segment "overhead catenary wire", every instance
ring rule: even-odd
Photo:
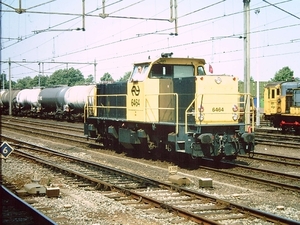
[[[267,2],[269,1],[263,0],[265,2],[269,4],[282,11],[298,19],[300,19],[300,17],[297,16],[279,7],[274,4]]]
[[[70,52],[66,52],[66,54],[59,54],[54,58],[59,58],[64,56],[68,56],[74,54],[75,54],[81,51],[83,52],[87,52],[90,50],[100,48],[106,46],[115,44],[117,42],[125,42],[129,40],[135,39],[137,37],[128,37],[127,35],[127,37],[123,39],[118,41],[110,42],[100,45],[94,46],[90,46],[87,48],[83,48],[76,50],[78,51]],[[197,42],[192,42],[189,41],[182,45],[183,46],[193,45],[195,43],[197,44]],[[122,57],[123,57],[122,53],[118,56],[108,58],[111,59],[116,59]],[[220,19],[228,17],[230,15],[224,15],[219,18],[215,17],[213,18],[217,19]],[[147,51],[149,52],[158,50],[154,48],[149,50]],[[204,41],[199,43],[202,43],[212,41],[207,39],[208,40],[202,40]],[[157,32],[150,33],[148,34],[157,34],[161,31],[155,31]],[[136,51],[131,53],[135,54],[139,54],[140,52],[138,51]],[[195,24],[186,24],[186,27],[194,25]],[[183,25],[179,28],[183,28],[184,25]],[[169,48],[172,48],[173,46],[169,46]],[[174,45],[174,49],[175,47],[176,49],[176,45]],[[128,54],[124,54],[125,57],[125,55],[130,55]],[[263,30],[259,32],[264,32]],[[267,7],[271,7],[269,6],[264,6]],[[212,21],[214,20],[210,20],[208,21]],[[101,60],[103,59],[99,59],[99,61]],[[268,30],[266,29],[265,29],[266,31]],[[268,45],[265,46],[268,47]],[[286,0],[285,2],[287,2]],[[261,6],[260,8],[262,8]],[[275,29],[277,29],[276,27]],[[279,27],[278,29],[280,29]],[[109,38],[108,36],[107,38]],[[105,60],[104,58],[103,60]]]
[[[208,20],[203,20],[187,24],[179,26],[178,28],[182,28],[187,26],[191,26],[196,24],[198,23],[202,23],[212,21],[230,16],[231,16],[242,13],[242,11],[240,11],[238,12],[233,13],[226,15],[224,15],[207,19]],[[77,19],[81,17],[80,13],[78,16],[79,17],[73,18],[62,23],[56,25],[42,31],[44,31],[49,30],[71,21]],[[161,30],[153,32],[149,32],[148,34],[143,34],[146,35],[163,33],[171,29],[163,29],[165,30]],[[182,16],[183,17],[198,12],[199,10],[203,10],[204,9],[202,8]],[[22,41],[34,36],[34,34],[32,34],[27,37],[22,38]],[[99,9],[94,9],[96,10],[91,11],[85,15],[88,15],[93,12],[97,11]],[[216,4],[214,4],[211,5],[203,8],[208,8]],[[285,1],[281,2],[276,4],[279,4],[287,2],[288,1]],[[2,49],[2,50],[11,46],[13,46],[11,45],[8,46]],[[37,34],[40,32],[36,31],[35,34]],[[70,31],[75,29],[67,29],[70,30]],[[130,38],[126,39],[128,40],[132,39]],[[17,44],[16,42],[12,45]],[[219,3],[215,3],[218,4],[221,2],[217,2]],[[269,6],[265,6],[263,7],[267,7]],[[58,30],[56,31],[60,31],[62,30]],[[110,45],[109,42],[108,45]],[[251,9],[254,10],[256,9]],[[93,48],[88,48],[91,49]],[[69,53],[72,54],[74,53]],[[291,0],[287,0],[289,1]],[[262,8],[261,6],[260,8]],[[139,36],[141,36],[140,34]],[[78,52],[77,50],[76,52]],[[67,53],[66,55],[68,55]]]

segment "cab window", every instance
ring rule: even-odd
[[[205,72],[203,67],[202,66],[198,66],[197,71],[197,75],[205,75]]]
[[[132,75],[130,80],[133,81],[143,81],[146,77],[148,73],[148,66],[150,65],[135,65],[133,70]]]
[[[151,78],[174,78],[193,77],[194,75],[194,66],[190,65],[175,65],[159,64],[155,64],[154,66],[153,64],[150,74],[151,74]]]
[[[275,90],[273,89],[271,89],[271,98],[274,99],[275,97]]]
[[[180,78],[189,77],[193,77],[194,75],[194,66],[190,65],[181,65],[179,66],[174,66],[174,78]]]

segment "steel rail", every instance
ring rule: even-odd
[[[46,151],[51,151],[50,154],[56,154],[57,156],[68,157],[68,159],[72,159],[91,166],[98,167],[108,170],[110,170],[114,173],[120,173],[125,177],[132,176],[136,180],[141,180],[145,183],[157,185],[160,187],[164,187],[170,190],[175,190],[181,194],[185,194],[194,198],[206,198],[213,202],[224,205],[228,208],[237,211],[237,210],[246,215],[252,216],[258,218],[268,221],[276,223],[285,224],[300,224],[299,222],[286,218],[251,208],[243,205],[237,204],[227,201],[221,200],[215,197],[194,191],[171,184],[144,177],[130,173],[118,170],[114,168],[89,161],[62,153],[58,153],[51,149],[39,146],[35,146]],[[178,207],[168,204],[160,202],[157,200],[146,196],[129,189],[105,182],[93,177],[88,176],[80,172],[55,164],[54,166],[52,162],[30,155],[29,156],[34,160],[43,163],[47,164],[52,167],[67,171],[67,172],[81,177],[99,185],[97,186],[105,189],[116,190],[134,198],[135,199],[141,200],[146,203],[165,208],[180,215],[189,217],[190,220],[204,224],[219,224],[219,223],[200,216],[194,213],[192,213]],[[30,145],[35,145],[30,143]]]

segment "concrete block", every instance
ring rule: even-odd
[[[170,175],[168,179],[171,183],[176,184],[180,186],[186,185],[190,185],[191,181],[186,177],[179,175]]]
[[[26,184],[25,183],[24,188],[29,194],[45,194],[46,192],[45,188],[44,186],[37,183],[28,183],[30,184]]]
[[[209,188],[213,187],[212,180],[211,178],[200,178],[199,181],[199,188],[205,188],[209,187]]]
[[[47,197],[59,197],[60,193],[60,191],[59,187],[47,187],[46,189],[46,193]]]
[[[173,175],[177,174],[178,170],[178,167],[176,166],[169,166],[168,169],[169,174]]]

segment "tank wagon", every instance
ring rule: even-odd
[[[168,54],[163,54],[159,59],[134,64],[131,76],[127,82],[119,82],[104,84],[97,84],[95,96],[90,96],[85,108],[84,131],[88,138],[92,138],[106,146],[113,146],[121,150],[129,150],[139,154],[144,151],[158,154],[183,153],[190,155],[194,158],[199,157],[206,157],[218,160],[224,158],[235,158],[239,154],[253,153],[254,149],[254,133],[248,132],[248,127],[245,123],[244,113],[239,110],[247,106],[246,102],[251,100],[251,95],[238,93],[238,80],[235,76],[223,75],[206,75],[204,67],[205,59],[185,58],[173,58]]]
[[[2,90],[1,93],[1,113],[3,114],[7,114],[9,113],[9,109],[10,99],[11,101],[12,112],[14,115],[17,108],[17,106],[16,97],[20,91],[21,90],[12,90],[11,93],[11,98],[10,95],[10,91],[8,90]]]
[[[300,82],[292,81],[285,82],[275,82],[267,84],[264,89],[264,116],[266,120],[270,121],[270,125],[276,128],[282,129],[282,132],[295,132],[296,134],[300,134]]]
[[[2,100],[2,96],[5,90],[1,90],[0,93],[0,105],[1,113],[2,115],[2,110],[4,106]]]
[[[67,117],[71,120],[83,120],[83,111],[85,104],[87,100],[87,96],[90,96],[94,94],[95,89],[95,85],[82,85],[80,86],[74,86],[69,88],[66,92],[64,96],[64,112]]]
[[[61,87],[46,88],[41,90],[38,101],[40,106],[40,111],[39,113],[41,118],[48,118],[63,119],[63,115],[64,109],[63,111],[64,103],[64,96],[66,92],[70,87],[66,86],[59,86]]]
[[[24,89],[19,92],[16,97],[16,105],[15,114],[21,116],[35,116],[39,109],[38,100],[40,91],[41,93],[41,88],[35,88],[33,89]]]
[[[87,100],[87,95],[92,95],[95,89],[95,85],[80,85],[71,87],[67,86],[62,86],[43,88],[38,88],[18,90],[12,90],[12,114],[15,116],[27,116],[45,118],[51,118],[59,120],[66,120],[73,121],[78,120],[83,121],[84,106]],[[9,113],[9,90],[1,91],[0,101],[1,111],[4,115]]]

